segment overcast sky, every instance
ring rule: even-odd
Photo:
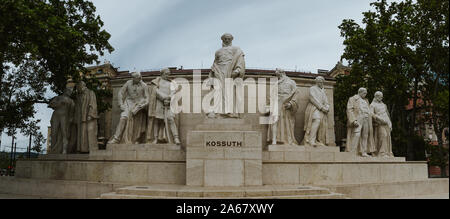
[[[241,47],[245,54],[247,68],[281,68],[316,73],[318,69],[331,70],[340,59],[344,48],[338,27],[344,19],[353,19],[360,23],[364,11],[373,10],[370,4],[373,0],[281,0],[277,1],[273,0],[162,0],[93,0],[98,14],[104,22],[104,27],[112,36],[110,42],[115,49],[113,53],[101,58],[101,61],[108,60],[121,70],[134,70],[159,69],[165,67],[208,68],[212,65],[215,51],[221,47],[221,35],[226,32],[234,35],[233,45]],[[38,111],[36,118],[41,119],[41,130],[46,137],[52,111],[45,105],[37,105]],[[1,150],[10,150],[11,138],[3,134]],[[28,138],[18,135],[18,151],[28,146]]]

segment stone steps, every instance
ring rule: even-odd
[[[328,189],[315,187],[288,186],[274,187],[269,186],[236,188],[235,189],[225,188],[195,187],[181,186],[132,186],[118,189],[114,192],[100,195],[102,199],[243,199],[323,199],[342,199],[346,197],[341,194],[330,192]]]
[[[243,197],[241,198],[248,199],[347,199],[344,195],[335,193],[329,193],[331,194],[313,195],[291,196],[272,196],[250,197]],[[133,195],[129,195],[113,193],[109,193],[105,194],[102,194],[101,199],[198,199],[200,198],[188,197],[176,197],[154,196],[149,196]],[[201,198],[204,199],[238,199],[234,197],[208,197],[206,198]]]

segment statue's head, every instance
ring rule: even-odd
[[[316,77],[315,81],[317,86],[321,87],[319,88],[323,88],[323,87],[325,80],[322,76],[317,76],[319,77]]]
[[[285,71],[282,69],[277,68],[275,72],[276,77],[279,78],[280,78],[286,75]]]
[[[223,42],[223,45],[226,46],[231,46],[232,44],[232,42],[234,38],[231,34],[227,33],[223,34],[221,38]]]
[[[365,88],[360,88],[358,92],[359,96],[363,98],[365,98],[367,95],[367,89]]]
[[[87,87],[85,82],[84,81],[80,81],[77,85],[77,89],[80,93],[80,91],[84,91]]]
[[[141,73],[138,71],[139,72],[135,72],[131,74],[133,83],[135,84],[139,83],[142,79]]]
[[[168,80],[168,79],[171,73],[170,70],[171,69],[165,68],[160,71],[161,73],[161,78],[165,79],[163,80]]]
[[[374,99],[379,102],[382,102],[383,97],[383,93],[381,91],[377,91],[374,96]]]
[[[66,87],[64,90],[64,91],[63,95],[67,96],[71,96],[73,91],[73,88],[69,87]]]

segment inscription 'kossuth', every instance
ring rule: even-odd
[[[242,142],[236,141],[207,141],[206,143],[206,147],[242,147]]]

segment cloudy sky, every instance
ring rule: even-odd
[[[248,68],[281,68],[316,73],[318,69],[331,70],[339,60],[344,48],[338,27],[344,19],[353,19],[360,23],[364,11],[373,10],[369,3],[375,0],[283,0],[277,1],[269,0],[156,0],[93,0],[98,13],[105,24],[104,28],[112,35],[110,42],[115,49],[113,53],[101,58],[101,61],[108,60],[121,70],[138,70],[159,69],[163,67],[209,68],[213,62],[215,51],[221,47],[220,36],[227,31],[235,36],[233,44],[242,48],[246,56],[246,64]],[[46,137],[52,111],[45,105],[37,105],[38,111],[36,118],[41,119],[41,130]],[[3,134],[1,150],[8,150],[12,139]],[[18,136],[18,152],[29,144],[26,137]],[[49,93],[50,98],[55,94]]]

